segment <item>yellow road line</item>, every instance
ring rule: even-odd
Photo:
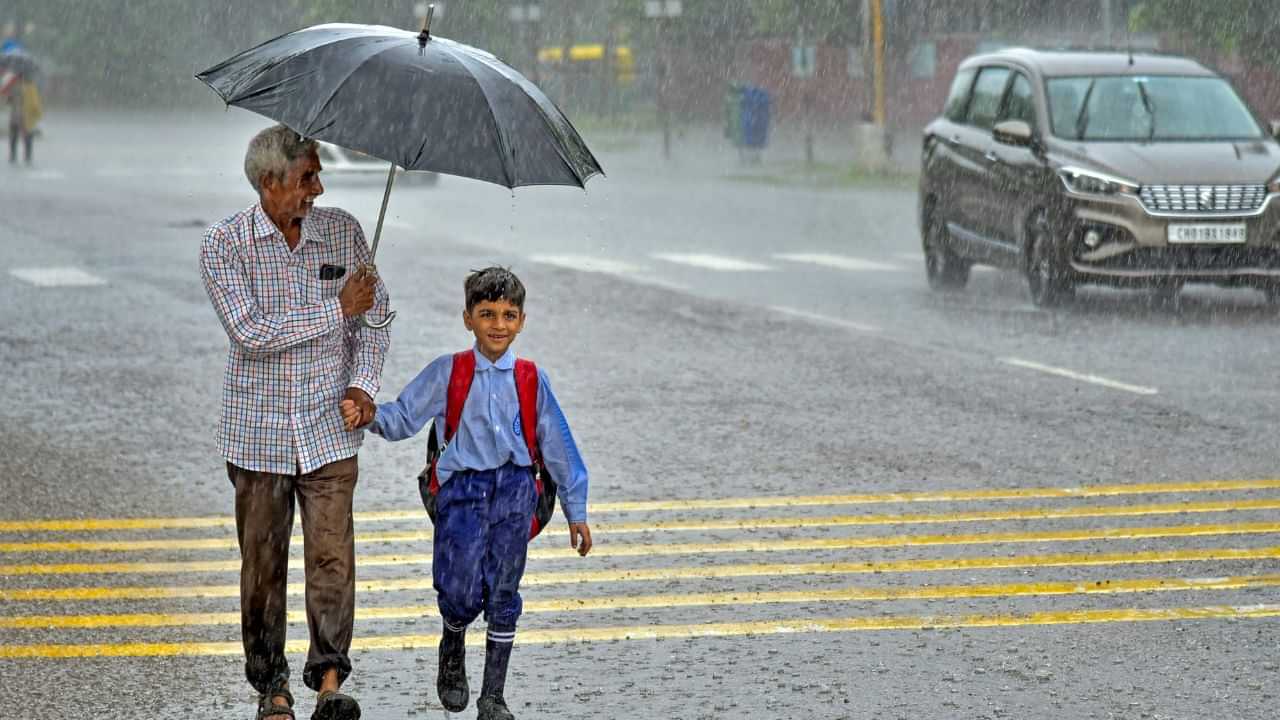
[[[599,525],[595,531],[597,535],[628,534],[655,531],[697,531],[924,524],[941,524],[1025,520],[1069,519],[1248,511],[1280,509],[1280,498],[1196,503],[1180,503],[1064,508],[1037,508],[949,513],[898,515],[861,515],[807,518],[756,518],[717,520],[685,520]],[[175,538],[155,540],[24,542],[0,543],[0,553],[61,552],[130,552],[154,550],[213,550],[238,548],[235,538]],[[433,536],[430,530],[359,534],[355,538],[356,544],[380,544],[404,542],[429,542]],[[561,534],[564,526],[551,526],[546,533],[553,538]],[[300,535],[293,539],[301,543]]]
[[[1141,516],[1280,509],[1280,498],[1197,503],[1179,503],[1063,508],[1034,508],[1007,510],[990,510],[954,513],[877,515],[854,515],[800,518],[760,518],[709,520],[679,520],[600,525],[596,531],[602,535],[656,531],[685,531],[858,526],[909,524],[942,524],[971,522]]]
[[[1233,590],[1280,586],[1280,575],[1268,575],[1207,578],[1157,578],[1089,580],[1060,582],[963,585],[945,585],[922,587],[817,589],[801,591],[762,591],[557,598],[525,601],[524,611],[530,613],[577,612],[624,609],[646,609],[832,602],[871,602],[909,600],[949,600],[954,599],[1036,597],[1042,596],[1149,593],[1155,592]],[[239,612],[219,613],[52,615],[0,617],[0,629],[84,629],[117,627],[236,626],[241,620]],[[360,621],[414,619],[439,615],[433,604],[400,607],[357,608],[355,618]],[[293,611],[286,614],[290,623],[306,622],[305,612]]]
[[[1096,566],[1210,561],[1280,559],[1280,547],[1261,548],[1225,548],[1148,551],[1106,554],[1062,554],[1023,556],[918,559],[873,562],[749,564],[529,573],[521,580],[524,586],[742,577],[926,572],[1037,567]],[[203,586],[30,588],[24,589],[0,589],[0,601],[100,601],[239,597],[239,585],[207,585]],[[422,577],[357,581],[357,592],[364,593],[433,590],[431,576],[424,571]],[[286,588],[289,595],[304,595],[304,583],[290,583]]]
[[[1154,527],[1073,529],[1020,533],[951,534],[729,541],[702,543],[641,543],[612,545],[601,541],[592,550],[594,557],[622,557],[749,552],[777,552],[944,545],[1143,539],[1157,537],[1183,537],[1232,534],[1262,534],[1280,532],[1280,523],[1241,523],[1235,524],[1195,525]],[[95,543],[52,543],[23,545],[23,552],[124,551],[136,550],[132,541]],[[577,555],[571,547],[536,547],[529,551],[529,558],[534,560],[571,558]],[[191,549],[180,543],[152,547],[151,541],[145,541],[148,549]]]
[[[536,629],[521,630],[516,640],[523,644],[533,644],[693,638],[872,631],[1040,626],[1049,625],[1271,618],[1280,616],[1280,605],[1260,604],[1243,606],[1228,605],[1168,608],[1138,608],[1041,612],[1022,615],[961,615],[813,618],[747,622],[619,627]],[[42,658],[209,656],[234,656],[243,653],[242,644],[234,642],[192,642],[186,643],[46,644],[0,646],[0,659]],[[439,643],[439,635],[398,635],[357,638],[352,642],[352,651],[388,651],[434,650]],[[306,653],[308,640],[295,639],[286,643],[286,652],[293,654]],[[473,633],[468,644],[479,644],[485,640],[479,633]]]
[[[1117,484],[1086,486],[1010,488],[868,494],[851,494],[749,497],[596,503],[588,507],[591,513],[765,508],[903,503],[942,502],[961,502],[995,500],[1104,497],[1151,494],[1200,493],[1280,489],[1280,479],[1256,479],[1161,483]],[[189,529],[216,527],[234,528],[234,518],[228,515],[208,517],[64,519],[45,519],[0,521],[0,533],[43,531],[64,532],[122,530]],[[354,517],[357,523],[415,520],[426,522],[425,512],[420,509],[359,512]]]
[[[1280,559],[1280,546],[1242,549],[1222,548],[1107,554],[1028,556],[997,558],[948,559],[943,561],[913,560],[884,563],[867,562],[847,565],[858,568],[896,566],[902,562],[918,570],[958,569],[950,567],[933,567],[931,563],[994,562],[1000,567],[1125,564],[1220,559]],[[0,577],[44,575],[226,573],[240,571],[240,560],[219,561],[22,564],[0,565]],[[566,573],[566,582],[626,580],[638,574],[635,579],[662,579],[669,570],[640,568],[626,571],[590,571],[582,573]],[[431,554],[394,554],[390,555],[357,555],[357,565],[361,568],[432,564]],[[696,569],[700,573],[719,573],[725,568],[766,568],[757,574],[798,574],[787,572],[788,568],[844,567],[843,563],[794,564],[790,563],[709,567]],[[536,548],[529,553],[532,559],[545,559],[552,556]],[[291,557],[290,566],[302,568],[302,557]],[[556,557],[561,557],[560,551],[554,551]]]

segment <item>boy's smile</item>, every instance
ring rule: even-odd
[[[492,362],[496,362],[508,349],[518,333],[522,330],[525,316],[521,308],[504,299],[493,301],[480,301],[463,315],[465,327],[474,333],[482,355]]]

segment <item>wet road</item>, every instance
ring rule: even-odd
[[[595,553],[574,559],[560,525],[534,544],[508,698],[518,717],[627,718],[944,718],[1271,717],[1279,668],[1274,652],[1280,605],[1280,486],[1275,469],[1277,321],[1251,293],[1191,289],[1179,310],[1152,308],[1141,295],[1087,290],[1077,306],[1052,314],[1031,309],[1018,277],[978,272],[965,294],[936,296],[924,287],[910,190],[810,187],[728,179],[742,170],[713,143],[686,140],[690,156],[664,167],[646,144],[623,137],[596,142],[609,178],[592,181],[588,194],[562,189],[505,190],[457,180],[396,189],[379,263],[399,312],[380,399],[390,397],[432,357],[467,344],[459,314],[464,271],[495,261],[512,265],[530,288],[529,323],[518,348],[548,368],[591,470]],[[252,202],[237,166],[256,119],[234,111],[160,121],[121,116],[51,117],[38,168],[0,168],[0,353],[7,374],[0,452],[0,689],[31,702],[21,717],[252,717],[250,690],[241,682],[232,498],[212,442],[226,342],[195,274],[202,228]],[[361,581],[352,690],[372,718],[439,717],[432,661],[437,626],[429,572],[430,530],[414,496],[423,447],[371,440],[362,454],[356,518]],[[381,183],[331,180],[323,202],[352,209],[371,234]],[[474,649],[468,664],[478,680],[482,653]],[[300,693],[300,718],[311,712],[310,693]]]

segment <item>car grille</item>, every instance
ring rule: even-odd
[[[1267,194],[1266,185],[1148,185],[1141,187],[1140,197],[1147,210],[1152,212],[1198,214],[1209,215],[1251,213],[1256,211],[1262,206]]]

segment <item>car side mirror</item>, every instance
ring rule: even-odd
[[[1273,119],[1268,122],[1270,134],[1273,138],[1280,139],[1280,120]]]
[[[1032,128],[1027,122],[1020,120],[1007,120],[996,124],[993,129],[993,137],[997,142],[1008,145],[1024,147],[1031,147],[1034,142],[1034,134]]]

